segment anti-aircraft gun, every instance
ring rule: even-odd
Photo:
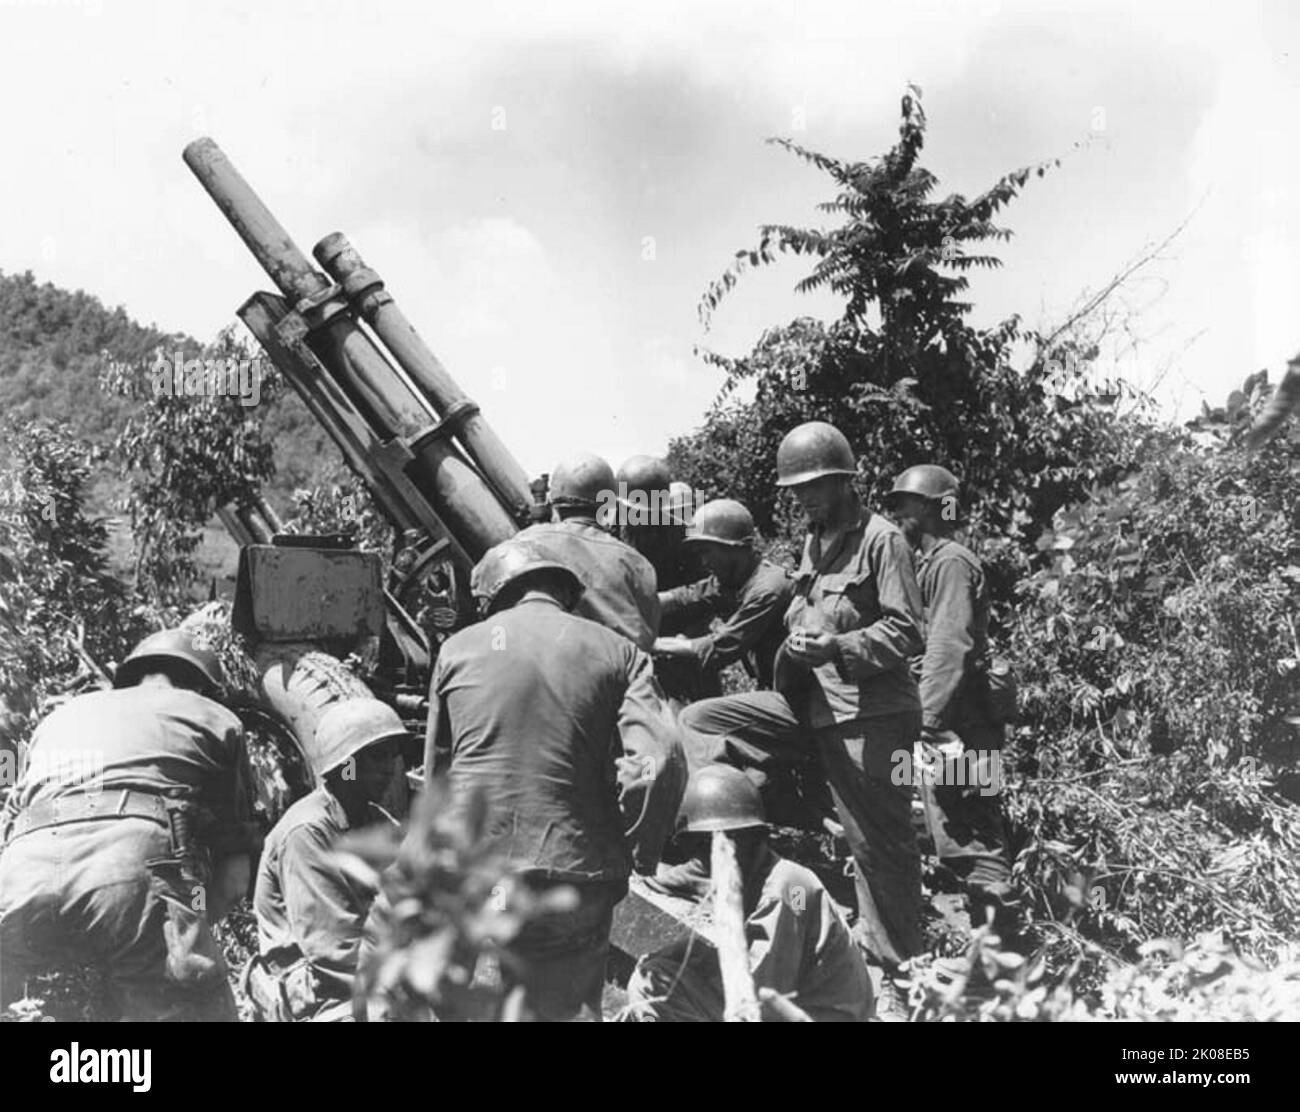
[[[480,412],[416,332],[378,276],[341,232],[327,235],[313,247],[314,267],[213,140],[201,137],[184,148],[184,160],[279,291],[255,293],[236,311],[269,358],[332,439],[405,544],[386,583],[378,554],[360,552],[343,536],[288,535],[265,500],[221,508],[220,516],[241,549],[232,624],[251,646],[257,668],[259,710],[290,731],[303,757],[310,757],[322,711],[341,697],[372,693],[395,706],[417,738],[422,736],[429,676],[437,641],[413,617],[414,598],[430,599],[439,628],[450,630],[474,617],[465,588],[469,569],[486,550],[529,522],[536,498],[525,473]],[[341,662],[353,654],[367,660],[367,684]],[[303,789],[302,783],[285,785],[292,795]]]

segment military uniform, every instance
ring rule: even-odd
[[[866,966],[840,913],[814,873],[763,846],[751,883],[760,891],[744,922],[755,989],[768,988],[788,997],[815,1021],[865,1021],[872,1012],[872,992]],[[623,1018],[672,1022],[714,1022],[723,1020],[725,1002],[717,950],[690,936],[640,960],[628,984],[628,1005]]]
[[[151,685],[81,695],[55,710],[35,730],[27,767],[6,803],[7,842],[0,854],[0,998],[7,1002],[21,994],[27,976],[66,961],[106,966],[112,991],[126,1019],[236,1019],[224,958],[211,934],[207,910],[212,854],[256,852],[257,839],[247,787],[243,733],[239,720],[222,705],[187,689]]]
[[[576,573],[585,589],[574,612],[622,635],[647,652],[658,634],[660,617],[654,568],[634,549],[599,527],[593,518],[576,518],[531,526],[517,534],[516,539],[530,543],[537,550]]]
[[[649,657],[626,639],[547,600],[529,599],[458,632],[443,645],[432,679],[425,756],[426,778],[435,772],[435,754],[450,752],[448,775],[454,807],[463,806],[477,787],[485,789],[493,811],[488,829],[533,888],[573,885],[581,895],[577,909],[531,922],[509,949],[504,973],[520,962],[531,1005],[542,1019],[568,1019],[586,1005],[598,1013],[613,909],[624,894],[631,870],[652,871],[674,820],[686,777],[677,731],[656,691]]]
[[[944,761],[941,775],[921,777],[921,793],[938,858],[963,876],[976,906],[974,918],[982,919],[983,904],[991,904],[996,912],[1012,899],[1006,839],[999,802],[1003,727],[990,719],[983,688],[983,671],[988,659],[989,602],[986,577],[979,559],[962,545],[944,537],[918,559],[918,576],[926,612],[927,634],[924,654],[918,662],[924,733],[932,758]]]
[[[279,1007],[268,1007],[265,1018],[284,1020],[341,1020],[350,1018],[352,990],[365,919],[376,891],[342,869],[333,858],[334,845],[350,828],[343,806],[323,785],[295,803],[269,834],[261,859],[253,904],[258,922],[260,968],[285,990],[267,994]]]
[[[853,521],[824,549],[819,530],[808,534],[786,623],[789,630],[834,633],[836,657],[810,670],[795,666],[779,653],[775,681],[777,689],[707,700],[685,709],[681,718],[692,768],[716,760],[761,773],[781,765],[803,764],[818,756],[855,861],[859,918],[855,928],[868,957],[884,966],[894,967],[920,952],[920,857],[910,816],[910,787],[892,777],[901,753],[909,762],[920,728],[920,700],[907,660],[922,650],[922,602],[910,551],[897,527],[859,507]]]
[[[721,619],[720,624],[710,632],[691,638],[691,650],[700,671],[711,677],[734,662],[741,661],[763,689],[771,688],[775,655],[785,636],[784,616],[794,594],[793,580],[785,570],[765,560],[760,560],[747,580],[737,588],[723,588],[714,576],[660,594],[662,621],[665,630],[673,623],[707,624],[710,619]]]

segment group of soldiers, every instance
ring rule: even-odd
[[[579,452],[550,472],[549,517],[489,551],[471,573],[481,618],[441,644],[430,684],[424,788],[445,777],[452,810],[490,802],[489,832],[532,892],[567,894],[524,924],[499,966],[507,988],[521,987],[529,1014],[548,1021],[600,1015],[613,916],[634,872],[662,891],[701,900],[710,889],[710,836],[721,829],[735,840],[753,979],[818,1021],[906,1018],[906,963],[921,952],[921,859],[911,808],[917,788],[939,859],[962,879],[972,920],[1013,935],[1017,910],[995,780],[1008,709],[989,655],[987,582],[979,559],[951,537],[959,516],[957,480],[940,466],[911,467],[896,478],[883,516],[864,507],[853,486],[858,464],[847,439],[829,423],[811,421],[788,432],[776,455],[777,484],[792,491],[809,523],[801,560],[793,574],[761,557],[752,516],[740,502],[721,498],[691,510],[662,460],[636,456],[616,472],[599,457]],[[236,1018],[234,999],[210,924],[251,887],[260,948],[242,978],[259,1019],[360,1019],[353,987],[377,893],[341,864],[333,848],[345,832],[368,824],[400,768],[405,728],[395,711],[377,699],[344,699],[322,716],[311,751],[317,787],[287,810],[260,848],[248,805],[240,721],[218,701],[223,679],[217,657],[183,628],[148,637],[115,672],[114,689],[70,699],[37,726],[24,775],[5,801],[0,858],[0,1003],[19,996],[32,973],[68,958],[102,963],[126,1018]],[[622,1019],[720,1020],[724,1004],[718,956],[689,937],[637,961]],[[804,809],[849,848],[857,880],[853,928],[813,872],[768,846],[769,814],[790,775],[804,785]],[[966,769],[966,776],[917,776],[919,750]],[[733,664],[745,668],[753,690],[723,696],[720,675]],[[91,772],[75,758],[91,744],[103,758]]]

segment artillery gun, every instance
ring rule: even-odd
[[[282,753],[280,775],[301,781],[310,762],[318,720],[329,704],[351,695],[373,694],[394,706],[417,738],[422,737],[431,667],[437,642],[413,617],[411,600],[431,583],[441,631],[448,632],[475,617],[466,587],[469,569],[488,548],[512,535],[533,517],[534,487],[481,413],[411,326],[382,281],[341,233],[328,234],[314,246],[315,267],[214,141],[201,137],[184,148],[183,159],[272,281],[277,292],[255,291],[236,313],[339,450],[406,544],[386,583],[378,555],[357,550],[346,537],[289,535],[265,499],[223,507],[218,514],[241,550],[231,626],[245,638],[257,667],[257,712],[290,734],[298,754]],[[268,820],[311,784],[288,783],[284,798],[266,808]],[[365,659],[366,683],[342,663],[351,656]]]
[[[333,441],[387,518],[407,542],[385,584],[378,555],[357,550],[344,537],[289,535],[265,499],[223,507],[218,514],[241,549],[232,624],[251,648],[257,675],[256,705],[243,713],[263,718],[280,740],[271,753],[252,753],[264,820],[270,822],[311,785],[308,770],[322,712],[339,699],[370,693],[394,706],[417,740],[423,736],[428,710],[427,694],[436,644],[412,615],[409,600],[433,577],[439,577],[445,634],[477,618],[467,592],[468,572],[485,551],[532,521],[545,490],[545,476],[533,485],[480,412],[421,339],[378,277],[341,233],[328,234],[314,246],[315,268],[216,144],[205,137],[186,146],[183,158],[280,292],[254,292],[236,312]],[[676,936],[688,921],[705,936],[686,902],[654,893],[634,876],[628,898],[619,904],[612,936],[616,977],[627,973],[635,956]],[[342,662],[352,656],[369,657],[365,682]],[[405,808],[405,779],[389,800],[394,814]],[[415,766],[423,753],[412,751],[406,764]]]

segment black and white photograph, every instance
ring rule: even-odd
[[[0,0],[0,1021],[47,1040],[22,1060],[34,1085],[97,1083],[166,1095],[191,1022],[293,1025],[203,1036],[270,1060],[377,1045],[351,1023],[928,1023],[924,1042],[873,1028],[880,1060],[950,1052],[989,1024],[1069,1025],[1100,1042],[1076,1066],[1098,1091],[1243,1087],[1284,1061],[1252,1032],[1300,1013],[1300,9],[1286,0],[915,0],[415,3],[411,0]],[[977,1046],[981,1085],[1012,1062],[999,1038]],[[705,1073],[754,1073],[753,1051],[727,1046]]]

